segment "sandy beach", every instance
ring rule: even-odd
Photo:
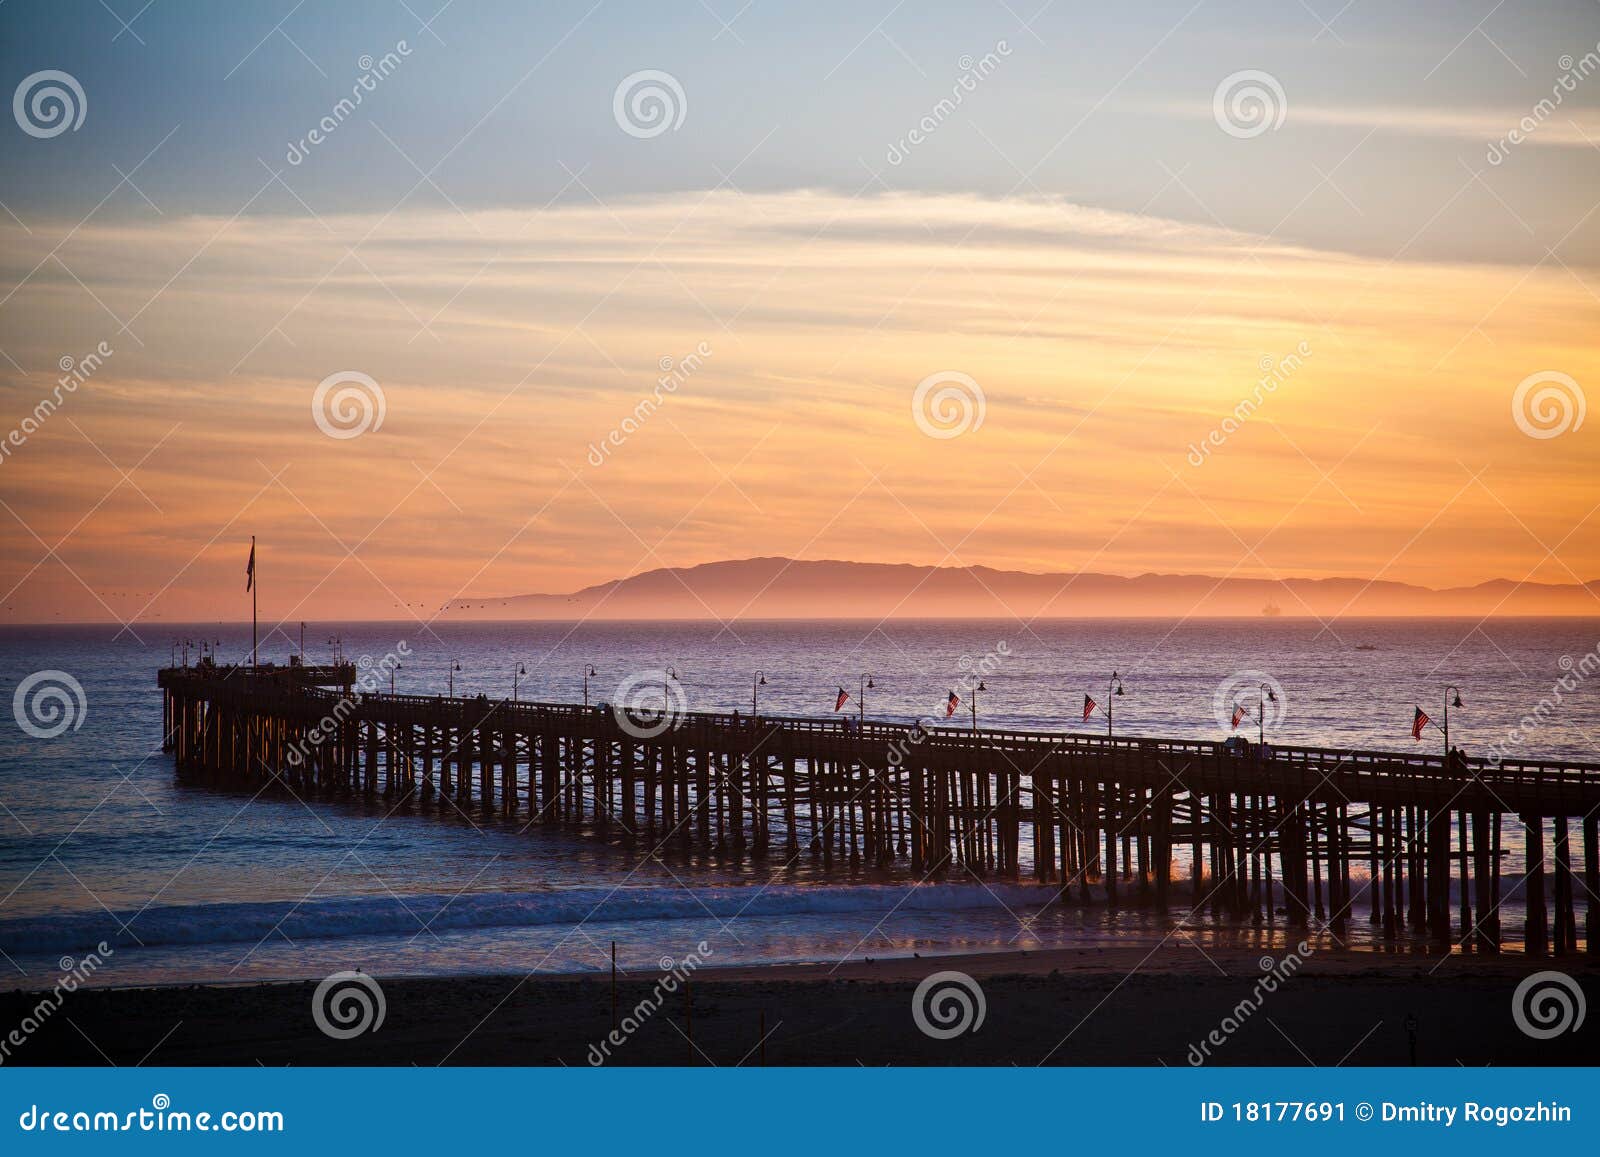
[[[1284,953],[1168,944],[1159,948],[1077,949],[877,960],[841,965],[704,968],[670,992],[658,986],[659,975],[623,977],[617,988],[619,1039],[612,1038],[612,992],[608,976],[380,978],[386,1011],[380,1027],[351,1039],[333,1039],[318,1029],[311,1014],[314,982],[96,990],[74,992],[9,1059],[10,1064],[309,1065],[954,1065],[1563,1065],[1600,1062],[1600,1029],[1592,1017],[1576,1031],[1541,1041],[1523,1033],[1513,1017],[1513,995],[1522,979],[1553,966],[1568,974],[1591,996],[1600,991],[1600,972],[1591,958],[1441,957],[1418,953],[1316,952],[1289,969]],[[941,970],[960,970],[981,989],[984,1017],[976,1029],[944,1040],[923,1033],[913,1016],[914,993],[923,979]],[[39,993],[0,995],[0,1023],[18,1025],[38,1001]],[[1262,992],[1262,977],[1279,974],[1274,990]]]

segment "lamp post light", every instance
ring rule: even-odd
[[[1278,702],[1274,689],[1264,682],[1259,685],[1258,692],[1258,744],[1264,747],[1264,710],[1265,702]]]
[[[758,670],[753,676],[752,685],[752,719],[758,715],[758,687],[767,685],[767,680],[765,679],[764,672]]]
[[[858,686],[858,724],[864,723],[865,703],[865,690],[875,688],[873,677],[869,674],[862,674],[859,679]]]
[[[1113,737],[1113,706],[1115,697],[1123,696],[1125,692],[1117,672],[1113,671],[1108,686],[1106,710],[1108,739]]]
[[[390,691],[391,695],[395,695],[396,685],[396,671],[402,667],[401,663],[397,662],[390,668]]]
[[[1448,766],[1451,749],[1449,738],[1449,711],[1452,706],[1459,708],[1463,706],[1460,696],[1460,689],[1455,685],[1447,685],[1444,691],[1444,715],[1443,730],[1446,764]]]
[[[458,660],[452,660],[450,664],[448,678],[448,693],[450,697],[454,698],[454,673],[458,672],[462,670],[461,666]]]
[[[591,665],[587,665],[583,675],[583,700],[585,708],[590,706],[589,679],[597,675],[595,668]]]
[[[972,729],[975,733],[977,729],[977,711],[978,707],[977,692],[987,692],[987,687],[981,679],[977,686],[972,689],[971,701],[970,705],[972,722]]]
[[[519,663],[513,673],[513,703],[517,702],[519,693],[519,677],[527,674],[525,664]]]

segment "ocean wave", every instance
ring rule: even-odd
[[[1047,903],[1055,891],[1035,885],[916,885],[669,887],[629,888],[581,887],[534,892],[334,898],[260,903],[220,903],[151,907],[141,911],[76,913],[0,920],[0,948],[11,955],[81,951],[105,942],[120,950],[127,948],[253,942],[282,937],[292,942],[375,936],[411,936],[426,931],[589,924],[702,917],[723,921],[749,916],[823,915],[843,912],[938,911],[1025,907]]]

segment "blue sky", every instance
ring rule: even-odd
[[[1592,264],[1600,231],[1592,221],[1567,237],[1600,170],[1600,77],[1578,88],[1556,116],[1503,166],[1485,164],[1486,144],[1551,92],[1562,54],[1580,57],[1600,43],[1600,5],[1503,3],[1160,3],[1087,6],[1062,2],[876,3],[511,3],[494,0],[240,3],[122,0],[11,0],[0,12],[0,60],[8,87],[40,68],[63,68],[82,82],[90,106],[83,128],[44,147],[6,126],[0,197],[18,215],[81,216],[162,140],[133,181],[164,213],[302,213],[292,193],[275,185],[252,200],[273,165],[314,212],[387,211],[397,205],[520,206],[708,188],[959,191],[997,196],[1038,194],[1389,257],[1438,210],[1439,216],[1403,256],[1521,261],[1563,237],[1566,260]],[[1289,110],[1283,128],[1252,141],[1213,132],[1209,105],[1220,78],[1243,69],[1267,70],[1282,83]],[[682,129],[640,145],[613,124],[610,97],[620,77],[641,69],[662,69],[680,80],[688,103]],[[284,155],[355,83],[362,54],[380,56],[404,40],[412,54],[322,150],[290,170]],[[949,122],[899,166],[886,163],[887,149],[954,87],[963,57],[980,58],[1004,41],[1010,53]],[[123,185],[101,212],[149,213],[140,194]],[[1487,183],[1455,196],[1476,169]]]

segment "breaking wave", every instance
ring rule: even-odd
[[[635,888],[578,887],[535,892],[335,898],[259,903],[222,903],[151,907],[141,911],[78,913],[0,920],[0,949],[12,954],[76,951],[105,942],[117,948],[256,942],[280,935],[292,942],[458,930],[711,917],[722,921],[738,917],[872,912],[945,911],[1029,907],[1049,902],[1056,890],[1025,885],[916,885]]]

